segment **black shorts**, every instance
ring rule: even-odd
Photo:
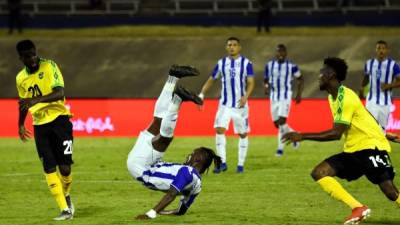
[[[73,164],[72,155],[73,134],[72,125],[70,121],[68,116],[59,116],[53,121],[49,123],[41,125],[34,125],[34,134],[37,151],[42,163],[46,172],[49,169],[54,168],[58,165],[69,165]]]
[[[394,180],[395,172],[392,166],[390,158],[387,152],[383,151],[367,149],[367,150],[358,151],[353,153],[345,153],[345,152],[334,155],[324,160],[336,171],[336,176],[340,178],[345,179],[349,181],[355,180],[359,178],[364,175],[368,178],[368,180],[375,184],[378,184],[384,181],[389,180]]]

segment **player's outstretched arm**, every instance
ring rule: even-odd
[[[324,141],[340,140],[340,139],[342,135],[349,127],[349,125],[339,123],[335,123],[333,128],[329,130],[318,133],[300,133],[292,132],[284,134],[282,138],[284,143],[288,143],[297,142],[305,140],[310,140],[323,142]]]
[[[213,85],[215,81],[212,77],[209,77],[205,83],[204,84],[199,95],[200,99],[201,97],[203,100],[205,95],[208,91]]]
[[[22,110],[27,110],[31,107],[37,104],[42,102],[45,103],[52,102],[64,99],[64,88],[62,87],[55,87],[54,89],[53,87],[53,92],[47,95],[34,97],[32,98],[21,99],[19,102],[20,108],[24,109]]]
[[[149,210],[146,214],[139,215],[135,218],[138,220],[152,219],[156,218],[157,214],[158,213],[165,209],[170,203],[174,201],[176,197],[179,193],[178,192],[175,188],[171,187],[168,191],[163,197],[160,201],[153,209]]]
[[[27,109],[23,109],[20,104],[19,108],[19,112],[18,127],[19,136],[21,140],[25,142],[26,141],[31,137],[31,132],[25,128],[25,124],[24,126],[25,121],[28,111]]]
[[[367,75],[365,75],[362,81],[360,90],[359,91],[359,95],[360,99],[366,98],[365,97],[365,88],[366,90],[368,83],[369,85],[369,76]]]
[[[295,98],[295,102],[298,104],[300,103],[302,99],[302,95],[304,87],[304,78],[302,74],[301,76],[296,79],[297,83],[297,90]]]
[[[383,91],[388,90],[393,88],[397,88],[400,87],[400,75],[399,73],[396,77],[395,81],[394,82],[389,84],[383,83],[381,84],[381,88]]]

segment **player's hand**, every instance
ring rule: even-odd
[[[302,98],[301,94],[297,94],[295,97],[295,103],[298,104],[301,102]]]
[[[148,220],[152,219],[145,214],[142,214],[137,216],[134,218],[137,220]]]
[[[298,142],[302,141],[302,135],[296,132],[290,132],[285,134],[284,134],[282,138],[282,141],[287,144],[293,143],[294,142]]]
[[[204,94],[202,93],[201,92],[198,96],[199,98],[203,100],[203,104],[201,105],[197,105],[197,107],[199,111],[203,111],[204,109]]]
[[[248,97],[244,96],[240,98],[242,99],[239,100],[239,108],[243,108],[246,104],[247,102],[247,98]]]
[[[400,137],[396,134],[387,132],[386,134],[386,138],[390,141],[397,143],[400,143]]]
[[[19,135],[20,139],[24,142],[28,141],[28,139],[30,139],[32,135],[31,131],[28,130],[24,127],[26,126],[20,126],[19,129]]]
[[[265,95],[269,95],[270,90],[268,85],[264,85],[264,93]]]
[[[388,90],[392,88],[390,84],[382,83],[381,86],[381,90],[384,91]]]

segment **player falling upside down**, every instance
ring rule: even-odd
[[[386,138],[384,133],[380,126],[370,113],[365,109],[357,95],[350,89],[340,84],[346,78],[347,66],[344,60],[337,58],[328,58],[324,60],[324,65],[320,72],[320,90],[326,90],[329,94],[329,102],[334,119],[334,124],[332,129],[318,133],[287,133],[283,137],[286,141],[291,142],[306,140],[323,141],[339,140],[343,134],[344,138],[344,152],[332,156],[326,159],[314,168],[311,175],[316,182],[328,193],[333,197],[343,202],[347,205],[352,208],[352,214],[344,221],[344,225],[357,224],[370,215],[371,210],[366,206],[362,204],[347,192],[334,178],[335,176],[350,181],[355,180],[364,175],[374,184],[378,185],[387,198],[396,202],[400,207],[399,191],[393,183],[394,175],[394,171],[388,154],[391,150],[390,144]]]
[[[158,99],[155,105],[154,118],[152,122],[148,128],[141,132],[132,150],[128,155],[127,166],[130,173],[134,178],[145,186],[150,189],[161,191],[166,193],[159,203],[145,214],[136,216],[136,219],[153,219],[159,214],[184,215],[201,190],[201,176],[210,166],[213,161],[218,169],[221,163],[221,158],[215,154],[213,150],[203,147],[196,148],[187,158],[186,162],[182,164],[161,162],[162,158],[173,138],[173,133],[177,122],[178,114],[182,101],[191,101],[198,105],[202,105],[203,101],[199,97],[192,93],[181,87],[175,87],[178,80],[183,77],[190,76],[196,76],[200,73],[193,67],[173,65],[170,70],[168,78]],[[175,199],[177,195],[182,195],[179,207],[174,210],[163,210]]]

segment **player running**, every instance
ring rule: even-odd
[[[367,206],[362,204],[347,192],[334,177],[336,176],[349,181],[356,180],[364,175],[374,184],[378,185],[387,198],[396,202],[400,207],[399,191],[393,182],[395,174],[388,154],[391,150],[390,145],[379,125],[370,113],[365,108],[355,92],[340,83],[346,79],[347,66],[344,60],[337,58],[325,58],[323,67],[320,71],[320,90],[326,90],[329,94],[328,98],[334,121],[333,129],[318,133],[298,133],[292,132],[284,135],[283,139],[288,142],[303,141],[303,140],[326,141],[338,140],[344,135],[344,152],[332,156],[326,159],[314,168],[311,175],[316,182],[328,193],[334,198],[339,200],[352,208],[352,212],[350,216],[345,219],[344,225],[357,224],[362,221],[370,215],[371,211]]]
[[[151,209],[146,213],[135,218],[139,220],[156,218],[157,214],[164,214],[181,215],[185,214],[201,190],[201,176],[209,167],[214,162],[217,169],[221,165],[221,159],[211,149],[203,147],[196,148],[187,158],[184,164],[163,162],[162,158],[172,140],[177,120],[180,107],[183,101],[191,101],[198,105],[202,105],[203,101],[194,94],[181,87],[175,87],[180,78],[188,76],[197,76],[199,73],[197,69],[186,66],[174,66],[170,68],[168,78],[155,105],[154,116],[153,121],[147,129],[141,132],[132,150],[128,155],[127,166],[130,173],[134,178],[145,186],[150,189],[166,192],[163,198]],[[165,211],[164,209],[175,199],[177,195],[182,195],[179,206],[176,210]]]

